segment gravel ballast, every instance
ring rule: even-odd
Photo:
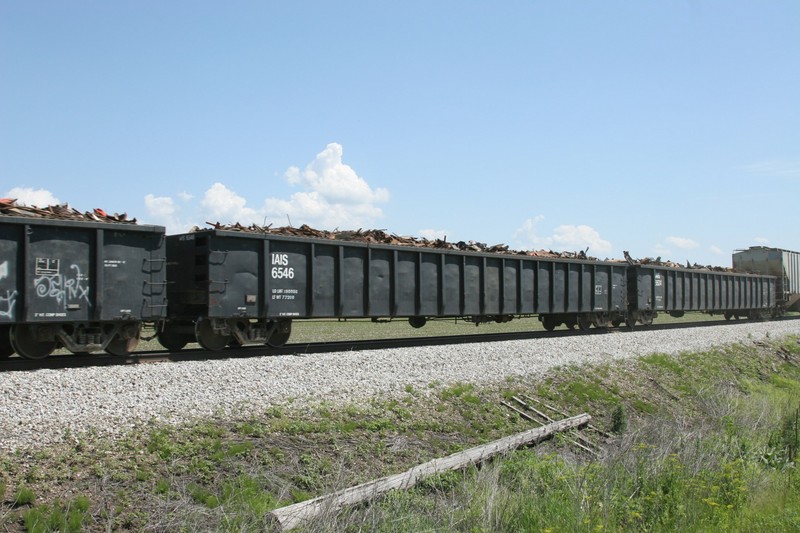
[[[296,407],[321,402],[356,402],[378,396],[387,397],[403,395],[408,385],[424,390],[431,382],[489,384],[505,381],[508,376],[534,377],[555,366],[604,362],[653,353],[674,353],[705,350],[716,346],[800,334],[800,320],[760,322],[660,331],[613,332],[606,335],[583,335],[516,341],[323,354],[156,364],[0,373],[0,450],[27,449],[63,440],[67,434],[77,435],[88,430],[117,436],[149,420],[180,422],[207,416],[235,417],[260,412],[272,406],[290,403]]]

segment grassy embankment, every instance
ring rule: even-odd
[[[479,468],[438,476],[409,491],[393,493],[375,502],[323,518],[308,530],[572,531],[683,530],[793,531],[800,528],[800,474],[796,470],[800,408],[800,344],[795,337],[762,344],[748,343],[682,356],[650,355],[642,359],[593,367],[563,367],[537,380],[509,379],[502,387],[479,389],[469,384],[431,384],[423,391],[408,386],[403,399],[375,399],[368,405],[333,406],[322,402],[311,411],[294,409],[291,402],[247,420],[204,420],[178,428],[153,423],[114,443],[93,435],[68,435],[63,445],[0,455],[0,485],[5,501],[0,510],[0,529],[35,531],[129,530],[258,530],[268,527],[263,516],[272,508],[402,470],[426,460],[532,427],[498,402],[520,392],[549,402],[571,413],[590,412],[596,425],[615,432],[616,438],[602,441],[607,453],[600,461],[582,454],[562,435],[538,447],[514,453]]]

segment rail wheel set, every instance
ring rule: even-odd
[[[422,327],[431,318],[461,318],[475,322],[504,322],[520,316],[538,316],[545,329],[602,327],[651,323],[658,313],[709,312],[731,318],[766,318],[776,316],[797,305],[795,274],[783,268],[799,254],[780,250],[759,248],[743,252],[743,265],[754,274],[688,269],[644,264],[446,250],[213,229],[167,236],[163,227],[104,221],[80,221],[0,215],[0,359],[16,354],[29,359],[41,359],[61,347],[78,354],[101,351],[123,356],[135,351],[145,324],[152,327],[163,347],[174,352],[195,341],[209,351],[250,344],[281,346],[289,340],[293,320],[316,318],[406,318],[413,327]],[[774,253],[782,253],[776,267]]]

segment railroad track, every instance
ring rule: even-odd
[[[137,352],[128,356],[114,356],[103,353],[82,355],[71,354],[55,355],[39,360],[28,360],[16,356],[0,361],[0,372],[95,367],[167,362],[197,361],[272,356],[305,356],[313,354],[415,347],[478,343],[594,335],[620,334],[630,330],[623,328],[593,329],[587,331],[563,329],[550,332],[546,331],[454,335],[440,336],[336,341],[309,343],[294,343],[278,348],[257,345],[226,349],[221,351],[209,351],[201,349],[187,349],[174,353],[163,351]],[[674,330],[737,324],[723,320],[661,324],[637,326],[635,330]],[[800,316],[779,318],[774,320],[799,320]]]

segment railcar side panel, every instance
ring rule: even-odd
[[[16,322],[19,318],[21,311],[22,291],[21,278],[19,274],[19,245],[22,241],[21,237],[22,225],[8,225],[2,224],[0,228],[0,324],[6,323],[8,324]]]
[[[504,256],[321,240],[214,230],[207,230],[189,234],[168,236],[169,270],[175,282],[170,288],[170,316],[188,323],[199,317],[219,318],[406,317],[448,317],[471,316],[496,317],[509,315],[555,313],[585,313],[622,310],[625,306],[624,264],[536,258],[527,256]]]
[[[531,314],[536,312],[537,295],[537,291],[536,272],[537,274],[536,262],[532,261],[526,261],[520,260],[520,274],[519,278],[520,304],[520,313],[525,314]]]
[[[164,251],[164,229],[160,227],[13,217],[3,217],[0,222],[0,323],[63,323],[126,320],[154,320],[166,316],[166,273]]]
[[[307,294],[308,280],[310,275],[313,280],[317,272],[313,272],[312,243],[264,239],[265,254],[268,259],[264,269],[258,273],[265,282],[267,298],[265,316],[278,317],[296,317],[313,316],[309,298],[313,298],[313,293]],[[352,254],[346,255],[343,247],[337,247],[336,262],[338,267],[335,271],[335,279],[320,281],[334,284],[340,289],[336,295],[336,316],[352,316],[353,310],[359,306],[357,299],[363,300],[363,291],[355,295],[346,293],[346,288],[354,287],[359,279],[363,280],[363,268],[357,256]],[[357,265],[353,270],[343,268],[342,264]],[[226,238],[225,242],[236,239]],[[258,244],[259,238],[252,241]]]
[[[717,272],[702,272],[649,265],[636,265],[629,268],[628,282],[629,299],[634,309],[641,310],[670,312],[675,311],[731,311],[757,309],[770,309],[775,306],[775,279],[771,277]]]
[[[444,255],[444,275],[443,316],[460,316],[462,313],[462,282],[463,258],[459,256],[449,255]]]
[[[464,263],[464,273],[463,298],[464,302],[463,311],[464,315],[481,315],[481,269],[482,261],[480,257],[474,257],[462,256]]]
[[[312,244],[313,254],[313,261],[310,275],[311,281],[310,286],[313,287],[309,312],[314,316],[321,317],[336,317],[336,286],[332,281],[336,279],[337,247],[328,245]]]
[[[389,250],[368,249],[369,278],[369,289],[368,312],[371,315],[384,316],[391,316],[392,289],[391,278],[391,274],[393,253]]]

